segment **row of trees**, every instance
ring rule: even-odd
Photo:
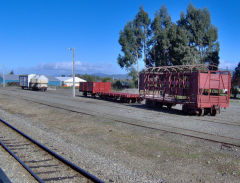
[[[153,66],[181,65],[184,64],[194,64],[205,63],[217,65],[219,64],[219,51],[218,32],[216,27],[211,23],[210,14],[207,8],[201,9],[196,9],[191,3],[187,9],[187,13],[181,12],[180,19],[176,22],[172,22],[171,17],[168,13],[167,9],[164,5],[158,10],[156,12],[153,20],[150,20],[148,13],[144,11],[143,7],[141,6],[138,13],[133,20],[128,22],[120,32],[119,43],[121,46],[122,53],[118,55],[118,63],[120,67],[128,70],[136,64],[138,64],[139,59],[143,60],[146,67]]]

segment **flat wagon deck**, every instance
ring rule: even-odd
[[[109,82],[81,82],[80,84],[79,91],[83,93],[84,96],[86,96],[90,95],[95,98],[96,97],[98,97],[102,99],[109,100],[118,101],[124,103],[130,103],[141,102],[139,94],[124,93],[122,92],[111,91],[111,83]]]

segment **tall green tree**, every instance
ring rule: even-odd
[[[194,59],[196,63],[206,63],[218,65],[219,63],[219,50],[218,33],[217,29],[211,22],[210,13],[208,9],[207,8],[201,9],[197,9],[191,4],[190,4],[187,9],[187,14],[181,13],[181,16],[179,21],[177,22],[179,27],[183,27],[187,31],[187,35],[189,42],[189,46],[194,49],[198,53]]]
[[[205,63],[217,65],[219,64],[219,51],[218,32],[216,27],[211,22],[210,13],[207,8],[201,9],[196,9],[191,3],[187,9],[187,13],[182,12],[180,16],[180,20],[175,23],[171,21],[171,16],[169,15],[166,7],[162,6],[155,14],[153,21],[151,22],[146,13],[141,6],[134,20],[127,23],[124,28],[120,33],[119,43],[122,47],[123,55],[119,54],[118,59],[119,65],[123,68],[129,69],[134,64],[138,63],[138,59],[144,58],[144,62],[147,67],[152,66],[177,65],[188,64],[194,64]],[[210,67],[210,69],[216,69],[216,67]]]
[[[235,69],[233,73],[232,80],[232,84],[231,82],[232,86],[231,88],[232,94],[234,95],[234,99],[235,98],[238,96],[236,95],[240,93],[238,87],[240,84],[240,62],[239,62],[237,67]]]
[[[141,59],[143,55],[144,57],[144,61],[146,61],[145,57],[146,53],[146,45],[149,33],[149,26],[151,21],[150,20],[147,13],[144,11],[142,6],[141,6],[138,13],[133,21],[129,21],[124,27],[124,29],[120,31],[119,43],[122,47],[121,52],[122,50],[123,55],[119,54],[118,57],[118,64],[119,64],[121,68],[129,69],[131,67],[135,64],[137,64],[137,73],[139,73],[139,59]]]
[[[135,68],[133,67],[131,67],[130,72],[129,71],[128,76],[131,76],[133,81],[137,81],[138,74]]]
[[[146,60],[146,55],[147,43],[150,33],[150,27],[151,21],[147,12],[145,12],[142,6],[140,6],[139,11],[136,16],[134,20],[134,23],[136,27],[137,33],[137,35],[140,39],[141,43],[143,46],[143,57],[144,63]]]
[[[239,62],[237,67],[235,69],[233,73],[232,80],[232,85],[235,85],[240,84],[240,62]]]
[[[118,63],[122,69],[123,68],[129,69],[132,65],[137,63],[138,59],[142,57],[142,51],[143,45],[142,45],[140,37],[138,37],[137,31],[136,27],[132,21],[129,21],[124,27],[124,29],[120,31],[119,43],[121,46],[122,47],[121,50],[123,54],[124,55],[119,54],[118,57]]]
[[[151,30],[152,36],[148,43],[148,53],[146,62],[147,66],[155,66],[166,65],[170,65],[169,54],[168,50],[170,46],[170,41],[168,36],[168,32],[172,24],[171,19],[169,15],[165,6],[162,6],[160,10],[155,12],[155,17],[152,23],[151,24]]]
[[[133,65],[138,63],[138,60],[144,57],[144,62],[146,56],[147,42],[150,30],[149,25],[150,27],[151,20],[150,20],[147,12],[145,12],[142,6],[140,6],[139,11],[135,17],[133,21],[129,21],[124,27],[124,29],[120,31],[119,43],[122,47],[121,52],[122,50],[123,55],[119,54],[118,57],[118,62],[121,68],[125,68],[128,69]]]
[[[192,55],[196,55],[196,51],[189,47],[189,41],[187,35],[187,30],[183,27],[181,27],[171,21],[171,18],[165,6],[162,6],[159,11],[156,11],[154,20],[151,25],[152,33],[152,37],[149,42],[149,50],[147,58],[147,66],[158,66],[175,65],[190,64],[194,60]]]

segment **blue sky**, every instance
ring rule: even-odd
[[[124,26],[127,21],[132,20],[137,13],[140,5],[148,12],[152,19],[154,15],[154,12],[164,4],[166,5],[173,21],[178,21],[181,11],[185,11],[191,1],[196,8],[203,8],[207,7],[210,10],[212,22],[218,29],[220,45],[220,53],[221,67],[226,68],[226,67],[233,68],[240,60],[240,48],[239,44],[240,40],[239,32],[240,28],[240,13],[239,9],[240,5],[240,1],[198,0],[135,0],[58,0],[32,0],[26,1],[0,0],[0,66],[4,65],[6,73],[13,69],[17,74],[22,73],[38,72],[44,74],[57,75],[66,74],[71,72],[71,63],[72,57],[71,52],[66,49],[70,47],[75,47],[76,51],[76,66],[77,72],[84,73],[98,73],[117,74],[127,72],[119,68],[116,58],[121,49],[118,43],[119,32]]]

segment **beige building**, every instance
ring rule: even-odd
[[[73,86],[73,77],[55,77],[62,82],[62,86],[70,87]],[[79,83],[82,82],[86,82],[86,80],[84,80],[78,77],[75,77],[75,87],[79,87]]]

